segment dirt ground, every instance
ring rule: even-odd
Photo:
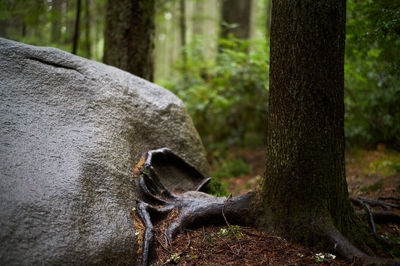
[[[346,261],[319,250],[313,249],[290,243],[284,239],[251,228],[228,225],[220,227],[205,227],[194,230],[187,230],[169,245],[165,241],[165,236],[162,229],[158,228],[157,238],[158,246],[157,250],[158,258],[157,265],[268,265],[357,265],[355,261]],[[359,197],[375,199],[379,197],[389,197],[400,198],[400,153],[386,150],[381,146],[376,150],[350,150],[346,152],[346,172],[350,196],[355,198]],[[265,153],[264,149],[256,150],[236,150],[231,152],[233,158],[240,158],[252,167],[253,171],[248,175],[221,180],[226,183],[230,192],[234,195],[242,194],[257,187],[264,173]],[[400,232],[398,224],[389,224],[384,226],[377,225],[377,233],[400,244]],[[391,203],[399,204],[395,200]]]

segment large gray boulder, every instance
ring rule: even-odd
[[[136,253],[135,235],[131,213],[135,197],[133,177],[134,166],[143,152],[162,147],[168,147],[206,175],[207,167],[204,148],[181,101],[167,90],[116,68],[82,58],[54,48],[37,47],[0,39],[0,254],[0,265],[73,264],[134,264]]]

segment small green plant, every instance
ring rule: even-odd
[[[218,235],[221,237],[234,237],[238,239],[239,239],[243,236],[242,235],[240,231],[240,226],[236,225],[230,225],[228,229],[222,227],[218,233]]]
[[[395,257],[400,258],[400,249],[396,247],[394,247],[390,252],[390,254],[394,256]]]
[[[215,244],[214,243],[216,239],[216,237],[214,233],[211,233],[210,236],[207,237],[206,240],[208,242],[211,244]]]
[[[313,259],[314,257],[316,263],[322,263],[326,261],[333,260],[337,257],[336,256],[332,254],[328,253],[318,253],[313,256]]]
[[[246,163],[241,159],[227,159],[222,161],[222,163],[218,163],[218,162],[214,164],[214,169],[211,173],[211,177],[212,177],[211,181],[207,186],[207,192],[215,196],[221,197],[229,195],[226,184],[223,182],[221,182],[221,178],[227,178],[245,175],[250,174],[252,170],[251,166]]]
[[[217,197],[225,197],[229,195],[226,184],[217,179],[213,177],[210,182],[207,186],[207,193]]]
[[[180,254],[176,253],[175,253],[171,255],[170,260],[171,261],[175,263],[175,264],[179,263],[180,259],[181,259]]]
[[[234,236],[235,237],[238,239],[241,239],[242,235],[240,231],[239,232],[240,226],[236,225],[230,225],[230,229],[229,232],[232,237]]]
[[[221,228],[218,234],[221,238],[222,237],[227,236],[229,231],[227,229],[223,228]]]
[[[374,192],[380,190],[384,185],[383,181],[379,181],[369,186],[365,187],[361,186],[360,189],[361,192],[363,193],[367,193],[371,191]]]

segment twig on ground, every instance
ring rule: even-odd
[[[217,237],[226,244],[226,246],[230,249],[233,254],[233,255],[238,256],[241,254],[236,252],[235,251],[235,250],[231,248],[228,242],[217,234],[216,233],[216,237]]]
[[[240,241],[240,240],[236,234],[232,229],[231,226],[228,221],[226,217],[224,212],[225,210],[226,203],[231,197],[232,199],[232,194],[230,194],[228,198],[225,200],[222,210],[222,214],[225,221],[228,226],[228,227],[231,232],[235,237],[237,240],[239,244],[239,250],[237,256],[239,256],[242,249],[242,247]],[[231,246],[230,248],[232,249]]]
[[[158,238],[157,236],[156,238],[157,242],[159,243],[164,250],[171,254],[172,254],[172,251],[170,250],[162,244],[162,243]]]
[[[191,238],[188,232],[186,234],[188,239],[188,243],[186,249],[189,249],[190,247],[191,242]]]

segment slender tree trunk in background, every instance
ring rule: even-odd
[[[269,40],[271,29],[271,18],[272,12],[271,14],[272,8],[272,0],[268,0],[267,2],[266,15],[266,36]]]
[[[22,21],[22,37],[26,37],[27,33],[27,27],[25,22],[23,18]]]
[[[186,38],[186,15],[185,0],[180,0],[180,29],[181,49],[182,59],[183,67],[182,65],[184,86],[185,88],[188,83],[188,76],[186,72],[187,68],[187,57]]]
[[[153,56],[154,42],[153,40],[155,28],[154,22],[155,10],[155,0],[125,0],[117,1],[109,0],[107,7],[107,14],[105,36],[104,62],[122,69],[145,79],[153,81]]]
[[[76,13],[75,23],[73,40],[73,44],[72,53],[75,54],[77,53],[77,49],[79,40],[79,32],[80,22],[81,4],[81,0],[77,0]]]
[[[193,34],[195,35],[199,35],[203,34],[203,27],[202,27],[204,22],[197,19],[196,19],[193,24]],[[204,9],[205,5],[205,2],[203,1],[195,1],[194,6],[195,4],[195,8],[194,8],[196,16],[200,15],[201,17],[203,14]]]
[[[248,39],[250,36],[251,6],[252,0],[223,0],[221,10],[221,18],[222,22],[221,33],[221,37],[226,38],[232,33],[236,38],[243,39]],[[230,27],[229,24],[237,24],[237,27]]]
[[[69,15],[70,10],[76,10],[74,7],[73,2],[71,1],[65,1],[66,6],[65,15],[66,34],[66,37],[64,41],[64,44],[69,44],[73,42],[74,31],[75,25],[75,19],[71,19]]]
[[[91,27],[90,18],[90,0],[86,0],[85,3],[85,16],[86,14],[85,23],[86,21],[85,30],[85,40],[86,54],[87,58],[91,58],[91,37],[90,25]]]
[[[312,1],[308,0],[274,0],[272,12],[269,105],[268,122],[266,172],[262,189],[263,193],[266,222],[269,229],[294,241],[331,248],[334,245],[321,236],[326,228],[336,228],[351,241],[360,247],[365,247],[365,239],[366,231],[350,204],[345,175],[344,149],[344,77],[345,19],[345,0]]]
[[[100,41],[104,36],[104,19],[99,16],[94,15],[93,17],[94,27],[95,34],[94,32],[93,51],[93,55],[96,60],[102,60],[103,56],[103,51],[100,47]],[[96,1],[93,3],[94,13],[95,14],[105,14],[106,12],[106,5],[107,4]]]
[[[181,46],[182,54],[183,66],[185,70],[186,68],[187,61],[186,38],[186,23],[185,0],[180,0],[180,30]]]
[[[51,42],[54,43],[60,42],[61,32],[61,27],[62,7],[62,1],[60,0],[54,0],[52,1],[51,18]]]
[[[7,35],[8,21],[6,20],[0,20],[0,36],[4,38],[6,38],[9,36]]]

